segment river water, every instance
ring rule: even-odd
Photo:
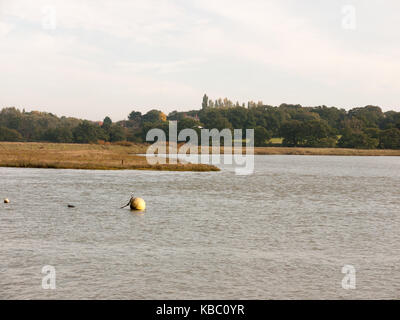
[[[400,299],[400,158],[390,157],[256,156],[254,175],[238,176],[228,168],[209,173],[136,171],[102,171],[0,168],[0,197],[10,199],[10,204],[0,203],[0,299],[87,299],[322,299],[327,298],[347,299]],[[119,207],[128,201],[131,191],[146,200],[147,210],[143,215]],[[42,266],[54,266],[56,274],[56,290],[42,289]],[[356,289],[346,289],[342,287],[344,265],[355,266]],[[67,204],[74,204],[76,208],[67,208]]]

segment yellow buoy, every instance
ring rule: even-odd
[[[9,203],[10,202],[9,199],[5,198],[7,199],[4,199],[4,203]]]
[[[145,201],[141,198],[132,198],[130,202],[130,208],[133,210],[144,211],[146,207]]]

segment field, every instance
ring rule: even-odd
[[[267,141],[268,143],[275,144],[282,144],[283,140],[283,138],[272,138],[268,141]]]
[[[81,169],[104,170],[120,170],[125,169],[148,170],[189,171],[220,171],[217,167],[211,165],[183,163],[173,164],[172,163],[152,165],[148,164],[146,158],[136,155],[146,153],[147,145],[141,144],[116,144],[110,145],[88,144],[36,143],[0,142],[0,167],[50,168],[63,169]]]

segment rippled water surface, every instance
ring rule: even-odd
[[[211,173],[131,171],[94,171],[0,168],[0,197],[10,199],[11,204],[0,203],[0,299],[84,298],[139,299],[243,299],[400,298],[400,158],[390,157],[256,156],[255,173],[249,176],[237,176],[229,169]],[[143,215],[119,208],[127,202],[132,190],[147,201],[147,210]],[[43,290],[41,270],[46,264],[56,267],[56,290]],[[341,283],[344,276],[341,272],[343,265],[353,265],[356,269],[356,290],[343,290]],[[67,208],[67,204],[73,204],[77,208]]]

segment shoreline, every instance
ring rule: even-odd
[[[357,149],[335,148],[314,148],[292,147],[254,147],[254,155],[301,155],[336,156],[400,156],[400,150],[378,149]]]
[[[206,164],[185,163],[181,161],[177,163],[156,164],[152,165],[148,164],[144,155],[149,144],[135,143],[97,144],[76,144],[54,143],[30,142],[0,142],[0,167],[33,168],[62,169],[107,170],[142,170],[165,171],[185,171],[202,172],[221,171],[218,167]],[[282,147],[254,147],[254,155],[293,155],[336,156],[400,156],[400,150],[362,149],[320,148]],[[223,147],[220,148],[221,154],[223,154]]]
[[[0,142],[0,167],[31,168],[62,169],[105,170],[137,170],[170,171],[213,172],[221,170],[214,165],[186,163],[178,161],[178,163],[155,164],[155,165],[148,164],[146,157],[136,155],[140,153],[146,153],[147,145],[143,144],[75,144],[53,143],[29,142]]]

